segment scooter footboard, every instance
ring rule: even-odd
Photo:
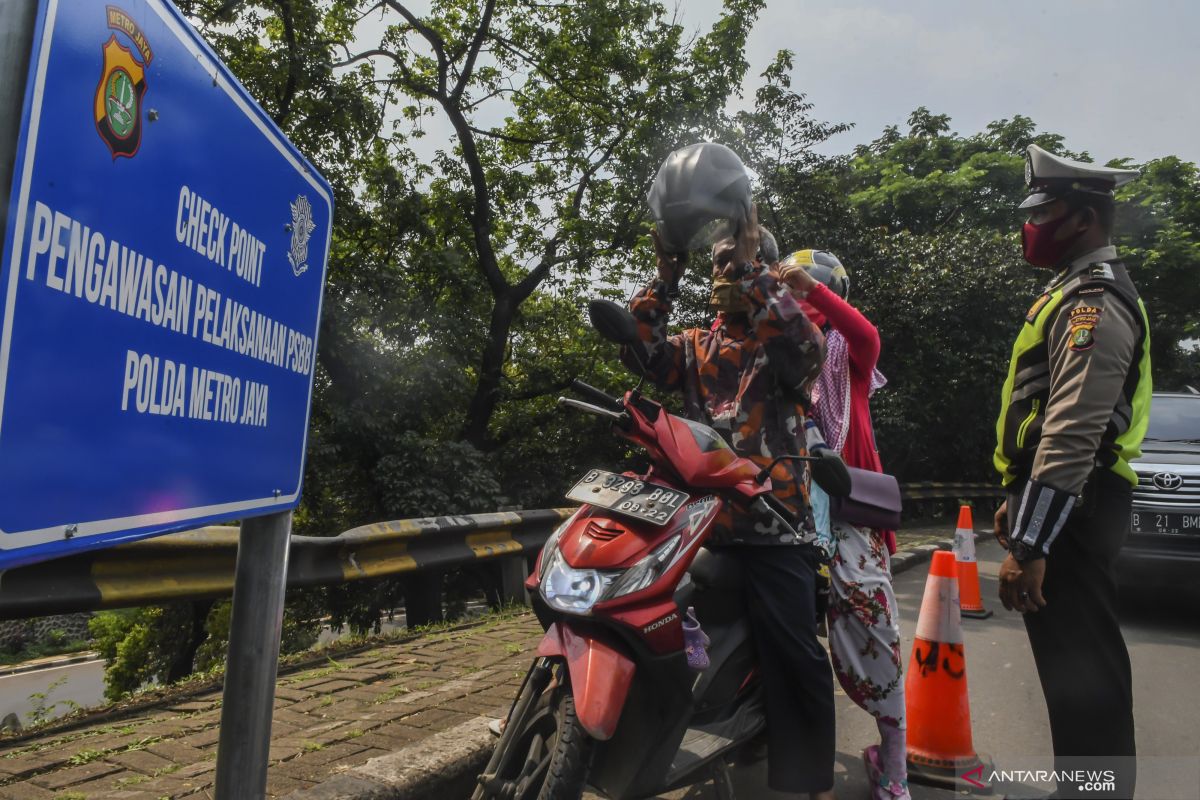
[[[569,622],[561,621],[553,624],[548,628],[538,650],[538,655],[548,657],[562,657],[567,663],[577,718],[583,727],[592,738],[602,741],[609,740],[617,729],[635,671],[635,665],[623,646],[591,629],[579,630]]]

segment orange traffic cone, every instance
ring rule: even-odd
[[[984,608],[981,597],[977,563],[976,559],[972,513],[969,506],[963,505],[960,509],[954,543],[954,552],[957,563],[957,570],[960,589],[961,616],[979,619],[985,619],[992,616],[992,612]]]
[[[978,783],[960,778],[985,764],[973,749],[965,660],[954,554],[946,551],[934,553],[919,616],[906,681],[907,745],[908,778],[912,782],[959,790],[980,791]]]

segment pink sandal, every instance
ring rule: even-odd
[[[907,781],[899,782],[889,780],[884,774],[879,755],[879,745],[872,745],[861,751],[867,776],[871,786],[871,800],[911,800]]]

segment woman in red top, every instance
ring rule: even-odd
[[[829,643],[835,673],[848,696],[876,718],[882,742],[863,751],[873,797],[889,800],[908,798],[906,774],[905,705],[897,606],[891,583],[890,554],[895,552],[895,532],[853,527],[834,520],[831,525],[835,549],[831,565],[832,596],[828,616]],[[850,280],[839,260],[827,251],[804,250],[792,254],[780,263],[780,278],[791,287],[811,321],[826,333],[827,357],[813,392],[812,415],[828,445],[840,454],[849,466],[879,472],[882,466],[875,445],[868,397],[886,382],[876,368],[881,343],[877,329],[846,300]]]

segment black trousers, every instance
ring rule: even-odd
[[[1073,514],[1051,547],[1043,589],[1047,607],[1023,616],[1047,705],[1057,770],[1110,769],[1116,773],[1116,791],[1097,793],[1080,792],[1077,784],[1060,781],[1057,796],[1132,798],[1137,775],[1130,658],[1119,626],[1115,561],[1130,529],[1131,487],[1125,480],[1106,470],[1097,474],[1094,497],[1084,498],[1080,512]],[[1009,497],[1009,520],[1014,520],[1020,497]]]
[[[720,552],[737,557],[743,566],[746,606],[766,698],[768,783],[773,790],[792,792],[817,792],[833,788],[833,768],[836,745],[833,676],[829,659],[816,634],[815,572],[801,545],[724,547]]]

